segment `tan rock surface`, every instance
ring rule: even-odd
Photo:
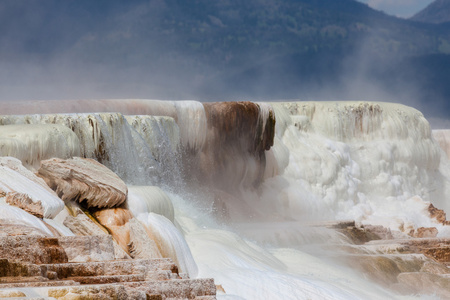
[[[57,238],[47,238],[36,236],[16,236],[14,237],[0,237],[0,257],[16,261],[27,262],[35,264],[60,263],[67,262],[68,260],[67,256],[63,248],[60,246]]]
[[[420,271],[422,272],[426,272],[434,274],[439,274],[441,275],[446,274],[450,274],[450,268],[447,267],[442,264],[430,261],[426,261]]]
[[[156,244],[149,236],[144,226],[135,218],[134,218],[129,221],[130,235],[129,251],[131,256],[134,258],[144,259],[157,258],[161,258],[162,256]]]
[[[84,205],[89,208],[109,208],[116,207],[125,202],[127,197],[127,188],[124,182],[114,173],[106,167],[94,160],[75,157],[76,158],[65,160],[55,158],[41,162],[41,167],[38,171],[38,175],[42,177],[49,186],[65,201],[76,201]]]
[[[68,262],[77,262],[100,261],[109,261],[115,259],[114,253],[114,246],[112,237],[109,235],[101,235],[97,236],[75,236],[59,237],[58,239],[59,243],[66,253],[68,258]]]
[[[93,215],[100,224],[105,227],[121,247],[125,252],[129,253],[128,246],[130,242],[130,230],[128,222],[133,216],[131,212],[127,209],[121,208],[112,208],[110,209],[105,209],[94,212]]]
[[[20,223],[13,221],[5,219],[0,219],[0,236],[18,236],[22,235],[33,236],[39,236],[44,237],[48,236],[48,234],[37,228],[24,223]]]
[[[75,234],[82,236],[110,236],[107,230],[100,225],[96,223],[90,218],[79,208],[73,205],[70,209],[73,215],[67,215],[63,223]],[[114,239],[113,242],[115,259],[129,259],[131,258],[118,244]]]
[[[154,281],[134,282],[124,283],[125,286],[135,288],[139,290],[143,290],[147,292],[147,294],[162,294],[165,298],[174,299],[194,299],[197,297],[207,296],[211,296],[216,295],[216,287],[213,279],[194,279],[192,280],[161,281]]]
[[[0,298],[7,298],[22,297],[26,297],[26,294],[21,291],[17,290],[0,290]]]
[[[434,227],[430,227],[424,228],[426,227],[421,227],[415,230],[414,237],[421,238],[429,238],[436,237],[438,233],[438,230]]]
[[[42,205],[41,201],[32,202],[34,201],[27,194],[15,192],[11,192],[6,194],[6,198],[5,200],[8,204],[16,206],[35,216],[39,218],[44,218],[44,209]]]
[[[57,299],[68,299],[72,300],[79,299],[96,299],[94,300],[113,299],[120,300],[124,299],[128,299],[128,296],[125,287],[120,285],[92,285],[88,286],[76,286],[53,288],[49,289],[48,294],[49,297],[53,297]]]

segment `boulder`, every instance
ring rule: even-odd
[[[75,157],[76,158],[64,160],[56,158],[48,160],[42,161],[38,173],[53,190],[65,201],[76,201],[89,208],[110,208],[119,206],[126,201],[127,195],[127,188],[124,182],[114,173],[106,167],[94,160]]]

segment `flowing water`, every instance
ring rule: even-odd
[[[311,224],[335,220],[354,220],[361,224],[382,225],[401,237],[420,227],[437,227],[439,237],[450,237],[450,230],[430,218],[427,209],[430,203],[450,214],[450,165],[447,157],[433,136],[429,125],[420,112],[400,104],[353,102],[322,102],[256,103],[237,110],[230,105],[209,106],[195,101],[173,102],[134,100],[111,101],[45,102],[5,106],[3,110],[12,114],[0,117],[0,138],[2,155],[18,157],[29,169],[37,169],[39,160],[54,157],[65,158],[76,155],[96,159],[118,174],[129,186],[128,209],[144,224],[163,255],[174,260],[182,272],[192,277],[213,277],[226,293],[218,292],[218,299],[400,299],[409,298],[396,295],[339,262],[340,246],[349,245],[349,241],[336,231]],[[15,214],[14,218],[45,230],[38,221],[2,208],[2,214]],[[276,120],[272,145],[269,139],[273,115]],[[32,153],[24,153],[27,143],[34,146]],[[8,126],[14,126],[18,133],[8,135]],[[40,193],[39,189],[29,186],[29,194]],[[61,146],[56,149],[48,146],[56,143]]]

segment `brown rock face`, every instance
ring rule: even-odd
[[[437,261],[441,262],[448,263],[450,262],[450,247],[438,247],[434,248],[424,249],[423,252],[426,256],[431,257]]]
[[[432,205],[434,204],[430,204],[428,208],[429,214],[430,212],[430,217],[435,219],[440,223],[444,224],[445,225],[450,225],[450,221],[447,221],[446,218],[446,214],[444,211],[437,208]]]
[[[414,234],[414,237],[421,238],[427,238],[436,237],[438,233],[438,230],[434,227],[427,228],[423,227],[421,227],[417,229]]]
[[[42,161],[38,173],[46,182],[64,201],[76,201],[84,205],[89,208],[107,208],[116,207],[125,202],[127,197],[127,188],[124,182],[113,172],[101,164],[92,159],[76,158],[65,160],[55,158],[48,160]]]
[[[39,218],[44,218],[44,210],[40,201],[34,202],[32,200],[27,194],[15,192],[11,192],[6,194],[6,201],[8,204],[16,206],[35,216]]]
[[[249,102],[224,102],[220,103],[204,103],[207,120],[207,142],[201,154],[200,161],[201,177],[205,178],[215,186],[226,191],[234,190],[241,185],[245,187],[257,187],[262,181],[266,164],[265,151],[270,149],[274,142],[275,124],[275,116],[271,108],[267,106],[263,107],[255,103]],[[249,164],[249,160],[255,162]]]

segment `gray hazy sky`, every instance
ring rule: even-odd
[[[434,1],[435,0],[357,0],[367,4],[374,9],[383,11],[388,14],[396,16],[401,17],[407,18],[412,16],[421,10]]]

